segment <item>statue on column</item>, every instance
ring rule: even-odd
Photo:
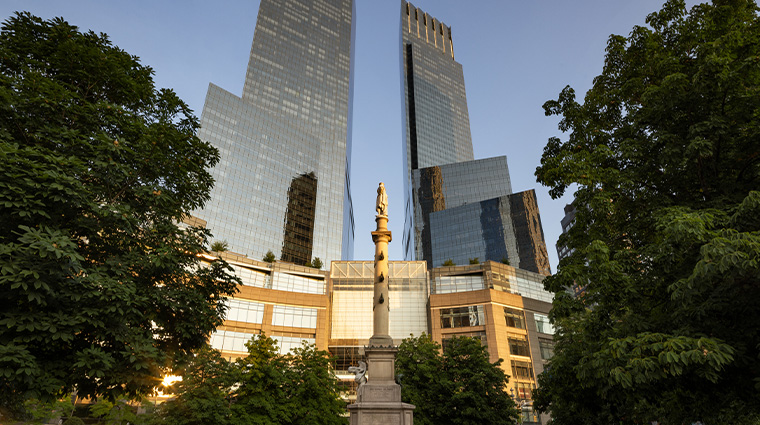
[[[376,206],[377,215],[375,219],[377,226],[376,230],[371,232],[372,240],[375,245],[372,311],[373,321],[372,334],[365,349],[366,363],[361,360],[357,366],[349,367],[349,372],[354,373],[358,385],[356,403],[348,405],[351,425],[375,425],[382,424],[413,425],[413,412],[415,406],[401,402],[401,387],[395,380],[395,357],[398,350],[390,334],[389,323],[390,312],[389,293],[390,276],[389,272],[388,245],[392,239],[391,231],[387,229],[388,219],[388,199],[383,182],[378,184]]]
[[[379,216],[387,216],[388,200],[384,185],[381,181],[377,190],[376,210]]]

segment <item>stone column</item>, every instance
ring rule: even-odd
[[[372,239],[375,244],[374,275],[373,320],[373,335],[370,340],[370,347],[389,347],[393,346],[393,341],[389,334],[389,292],[388,277],[389,273],[388,260],[388,244],[392,239],[391,233],[387,228],[388,216],[379,215],[376,217],[377,227],[376,231],[372,232]]]
[[[401,388],[395,381],[395,357],[397,350],[389,333],[389,290],[388,243],[392,240],[391,233],[387,228],[387,198],[383,184],[379,184],[376,209],[378,213],[376,217],[377,229],[372,234],[372,239],[375,244],[373,315],[373,334],[365,351],[368,364],[367,370],[368,382],[359,386],[356,403],[348,406],[350,417],[350,425],[412,425],[415,406],[401,402]]]

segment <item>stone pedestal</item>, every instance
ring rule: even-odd
[[[415,406],[401,402],[401,387],[395,383],[394,377],[396,348],[391,346],[381,347],[370,346],[365,348],[368,361],[368,370],[369,382],[359,387],[356,403],[348,406],[350,417],[350,425],[412,425]]]

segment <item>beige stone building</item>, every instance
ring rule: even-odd
[[[543,290],[542,280],[546,276],[491,261],[479,264],[428,269],[425,261],[390,261],[389,266],[390,335],[397,345],[406,337],[428,333],[445,348],[447,339],[456,336],[477,337],[487,346],[492,363],[503,358],[502,367],[509,376],[510,391],[521,406],[524,423],[540,423],[532,408],[532,392],[536,385],[536,376],[543,371],[545,362],[552,356],[552,328],[547,318],[551,303],[551,294]],[[229,358],[245,355],[245,342],[262,332],[274,338],[283,353],[306,341],[336,356],[335,371],[344,384],[346,399],[355,400],[356,387],[348,368],[364,358],[364,349],[372,335],[372,310],[374,267],[373,261],[333,261],[329,272],[282,262],[268,263],[250,259],[230,253],[221,253],[243,282],[239,293],[230,301],[227,321],[211,336],[211,344]],[[205,261],[212,261],[216,257],[208,256]]]

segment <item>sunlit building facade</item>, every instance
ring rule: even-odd
[[[373,314],[371,309],[374,291],[374,261],[342,261],[333,263],[330,271],[331,293],[331,312],[329,350],[332,355],[336,357],[335,371],[344,386],[346,398],[350,400],[356,399],[356,385],[353,374],[348,373],[348,367],[356,366],[358,361],[364,359],[363,348],[368,345],[370,338],[373,334]],[[388,301],[390,305],[389,326],[389,334],[397,345],[410,336],[429,332],[428,299],[429,295],[428,274],[425,262],[390,261],[388,277],[389,289]]]
[[[544,371],[544,366],[553,354],[553,329],[547,317],[551,308],[552,294],[544,290],[542,282],[544,275],[523,270],[491,261],[482,264],[436,268],[431,271],[431,289],[430,302],[431,334],[434,340],[439,341],[445,350],[447,340],[455,336],[466,336],[479,339],[487,347],[492,362],[503,359],[501,366],[510,377],[509,382],[510,392],[519,406],[523,423],[545,423],[548,417],[540,418],[533,408],[532,393],[537,384],[536,376]]]
[[[520,407],[524,423],[539,423],[539,418],[532,409],[532,392],[537,386],[537,376],[553,353],[553,328],[548,318],[553,295],[543,289],[543,275],[492,261],[471,265],[444,267],[428,270],[425,261],[389,261],[389,332],[396,346],[411,335],[416,336],[426,333],[445,348],[449,339],[455,336],[477,337],[487,348],[492,362],[503,359],[501,366],[510,377],[508,387]],[[216,253],[229,263],[243,283],[238,294],[227,301],[229,308],[225,322],[211,337],[210,343],[228,359],[246,356],[245,342],[262,333],[272,337],[283,354],[305,342],[327,351],[335,358],[334,370],[343,385],[345,399],[352,401],[356,396],[356,383],[348,368],[366,360],[364,349],[373,333],[372,304],[374,277],[374,261],[335,261],[327,271],[280,262],[268,263],[229,253]],[[209,255],[203,261],[214,261],[216,257]]]
[[[212,335],[210,341],[211,346],[221,351],[226,358],[235,358],[247,355],[245,342],[262,333],[275,339],[281,353],[286,353],[303,342],[314,344],[320,349],[327,350],[330,309],[329,298],[329,277],[327,272],[308,267],[281,262],[269,263],[251,259],[232,253],[217,253],[234,268],[235,275],[241,279],[242,284],[234,298],[228,299],[228,309],[225,322]],[[205,261],[213,261],[215,257],[208,256]]]
[[[220,163],[211,171],[216,183],[205,207],[193,214],[207,221],[215,239],[226,241],[231,250],[260,260],[271,249],[277,259],[301,265],[318,257],[324,262],[352,258],[354,224],[350,192],[350,174],[355,14],[353,0],[261,0],[242,96],[236,95],[210,83],[202,114],[199,137],[218,148],[221,155]]]

